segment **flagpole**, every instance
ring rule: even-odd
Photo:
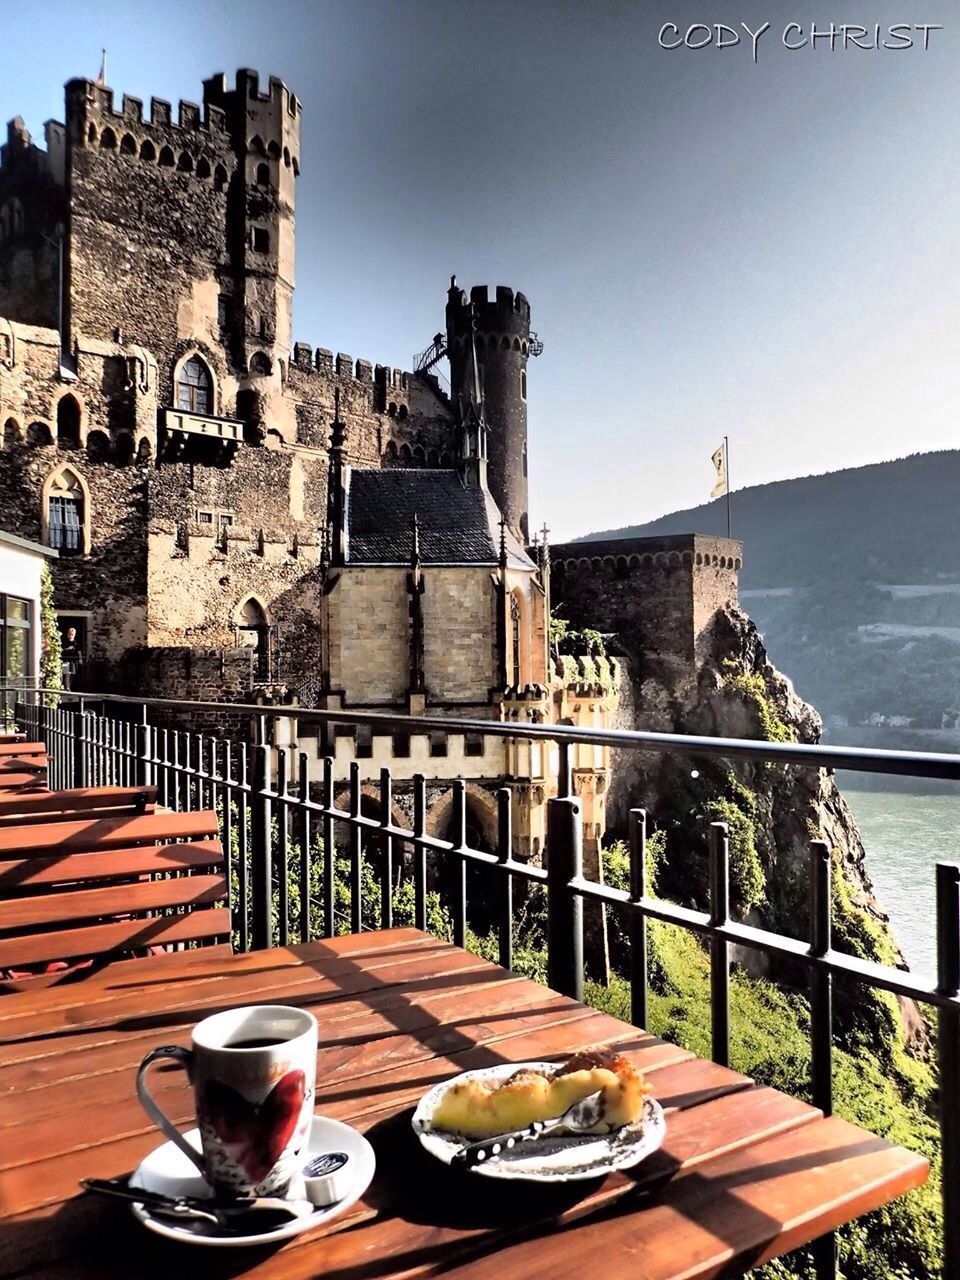
[[[725,434],[724,439],[725,469],[726,492],[727,528],[727,537],[732,538],[731,527],[731,509],[730,486],[729,447],[729,438]]]

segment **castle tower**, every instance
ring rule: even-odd
[[[472,344],[475,337],[483,407],[487,428],[489,488],[503,515],[525,544],[528,538],[527,433],[526,373],[530,344],[530,306],[523,294],[498,285],[493,302],[489,299],[487,286],[473,286],[469,298],[452,278],[446,310],[447,336],[453,401],[466,413],[471,403],[470,382],[473,376]]]
[[[228,90],[225,76],[219,75],[204,82],[203,104],[223,110],[237,163],[231,200],[231,226],[229,231],[235,293],[228,308],[232,353],[241,371],[254,380],[274,373],[277,360],[288,361],[292,346],[292,299],[294,287],[294,233],[295,181],[299,172],[301,106],[295,95],[276,77],[270,77],[267,93],[261,93],[257,72],[246,69],[237,72],[235,89]]]

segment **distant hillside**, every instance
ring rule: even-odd
[[[942,451],[838,472],[746,488],[732,494],[733,535],[745,541],[741,600],[763,633],[774,662],[793,678],[799,692],[818,706],[833,740],[872,737],[874,744],[953,749],[960,741],[960,517],[960,451]],[[591,539],[687,532],[726,533],[726,507],[722,499],[638,525],[592,534]]]

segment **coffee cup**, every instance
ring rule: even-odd
[[[204,1019],[193,1028],[190,1049],[175,1044],[151,1049],[139,1066],[136,1085],[138,1098],[152,1120],[193,1163],[217,1193],[237,1196],[283,1195],[300,1175],[299,1153],[308,1134],[313,1114],[318,1033],[316,1019],[306,1010],[280,1005],[258,1005],[226,1010]],[[184,1067],[192,1084],[203,1153],[197,1152],[161,1110],[147,1089],[146,1076],[151,1064],[167,1057]]]

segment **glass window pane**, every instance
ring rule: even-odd
[[[29,630],[21,628],[7,627],[5,637],[5,644],[4,677],[9,678],[19,678],[27,675],[27,662]]]
[[[18,621],[27,622],[29,619],[29,602],[25,600],[12,597],[7,597],[7,620],[14,622]]]

